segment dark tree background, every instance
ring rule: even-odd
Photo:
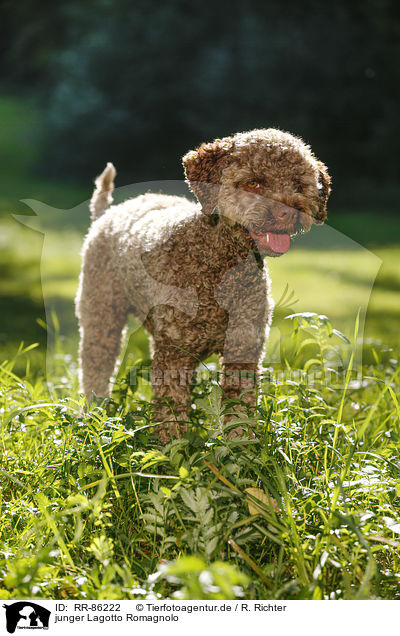
[[[46,134],[40,138],[42,156],[36,168],[50,176],[69,177],[86,182],[101,170],[107,159],[115,162],[124,181],[182,178],[179,156],[199,142],[247,128],[276,126],[302,136],[329,166],[334,178],[334,200],[338,207],[358,204],[375,206],[396,200],[399,178],[400,15],[400,3],[388,0],[306,0],[229,2],[191,3],[180,0],[156,1],[136,0],[69,0],[58,3],[53,0],[2,2],[1,40],[1,91],[19,94],[42,109]]]

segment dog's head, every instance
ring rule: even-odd
[[[213,218],[216,209],[224,222],[241,229],[242,238],[263,255],[277,256],[287,251],[290,245],[290,237],[309,230],[312,223],[323,223],[326,218],[326,205],[330,190],[330,178],[326,166],[315,157],[310,148],[300,139],[288,133],[273,129],[262,129],[243,133],[206,143],[182,157],[187,182],[201,204],[204,213]]]

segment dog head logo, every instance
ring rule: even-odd
[[[7,605],[3,605],[6,612],[6,626],[7,632],[13,634],[16,629],[48,629],[49,621],[51,612],[45,608],[33,602],[20,601]]]

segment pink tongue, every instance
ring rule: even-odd
[[[283,253],[288,251],[290,247],[290,236],[287,234],[283,234],[269,233],[269,244],[272,250],[276,252]]]
[[[290,247],[290,236],[287,234],[283,234],[273,233],[269,232],[264,234],[252,233],[252,235],[258,245],[263,248],[268,248],[277,253],[284,253],[288,251]]]

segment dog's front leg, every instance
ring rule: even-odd
[[[222,358],[222,377],[221,381],[222,395],[223,402],[226,407],[224,419],[224,424],[230,427],[234,424],[235,420],[246,418],[253,415],[255,407],[257,403],[257,394],[259,386],[259,371],[262,358],[262,350],[260,353],[260,362],[253,363],[235,362],[227,362]],[[237,436],[246,433],[246,426],[241,423],[238,427],[232,428],[229,432],[229,436]]]
[[[180,351],[174,347],[160,346],[156,344],[152,363],[151,380],[154,393],[154,421],[157,427],[157,433],[163,445],[174,438],[180,437],[187,431],[188,416],[191,400],[191,387],[193,383],[196,360],[180,355]]]
[[[223,400],[228,404],[228,410],[225,417],[225,423],[229,424],[235,419],[246,417],[249,406],[255,407],[257,402],[257,391],[259,380],[259,371],[262,362],[265,342],[268,333],[272,310],[272,300],[269,299],[266,279],[253,269],[251,261],[242,267],[238,267],[231,279],[227,278],[225,282],[225,287],[219,286],[217,300],[227,311],[228,317],[222,359],[222,378],[221,385],[223,393]],[[243,433],[242,426],[231,433],[235,435]]]

